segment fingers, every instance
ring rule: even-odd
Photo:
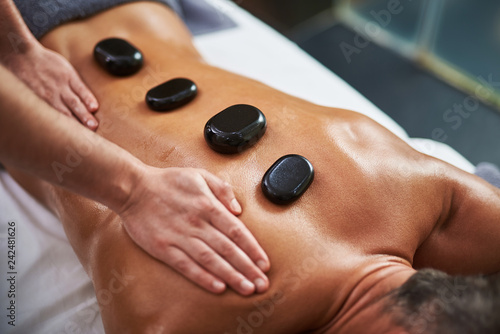
[[[66,115],[73,116],[90,129],[94,131],[98,128],[98,122],[91,112],[96,112],[98,105],[93,96],[78,78],[76,79],[70,79],[70,87],[66,86],[62,86],[56,92],[52,86],[52,88],[42,87],[43,88],[38,88],[40,96],[57,110]],[[73,87],[80,89],[80,93],[87,98],[82,98],[80,94],[79,96]],[[77,76],[75,72],[72,76]],[[87,100],[87,104],[83,103]],[[90,109],[88,105],[92,106]],[[87,94],[90,94],[90,98]]]
[[[227,236],[253,260],[259,267],[264,272],[268,271],[270,267],[269,259],[255,238],[241,221],[235,217],[229,214],[224,210],[216,210],[208,211],[212,216],[207,218],[214,226]],[[235,202],[237,205],[236,210],[230,210],[237,214],[241,213],[241,207],[237,201],[230,185],[207,171],[201,170],[202,175],[205,179],[209,187],[220,202],[224,204],[229,209]]]
[[[98,107],[98,103],[96,98],[88,88],[81,80],[79,77],[75,78],[73,77],[70,81],[70,86],[72,90],[79,98],[84,104],[89,112],[93,113],[93,112],[97,111]],[[73,75],[78,76],[76,73]]]
[[[258,292],[264,292],[268,287],[269,283],[267,277],[262,273],[269,270],[270,265],[268,257],[255,238],[242,222],[215,202],[215,208],[211,210],[206,210],[207,215],[206,219],[221,233],[203,233],[200,239],[206,241],[208,245],[228,262],[232,267],[221,272],[214,272],[215,268],[206,268],[221,278],[237,291],[242,288],[229,280],[231,274],[233,276],[238,272],[242,274],[249,279],[256,287]],[[230,203],[236,200],[233,191],[229,185],[206,171],[203,175],[209,187],[217,198],[223,203]],[[241,213],[241,208],[238,203],[239,210],[234,210]]]
[[[243,223],[234,216],[222,210],[214,210],[210,219],[212,225],[225,235],[238,247],[264,272],[268,271],[270,267],[269,259],[264,251],[255,238]],[[231,264],[235,264],[231,262]]]
[[[65,105],[76,118],[83,124],[87,127],[92,130],[96,130],[98,123],[94,116],[89,112],[78,96],[75,95],[73,91],[68,90],[62,94],[61,98]]]
[[[211,258],[210,253],[203,253],[196,258],[205,268],[222,279],[223,281],[228,283],[232,288],[241,293],[247,293],[241,290],[244,283],[247,287],[249,282],[245,283],[243,281],[244,278],[248,279],[255,287],[255,290],[259,293],[265,292],[269,286],[269,280],[263,273],[251,260],[246,254],[225,236],[216,230],[212,233],[203,233],[200,238],[204,242],[219,256]],[[207,255],[214,263],[207,261]],[[220,263],[214,262],[219,260]]]
[[[66,105],[62,100],[58,100],[53,102],[46,99],[46,103],[47,102],[52,105],[55,109],[66,116],[71,117],[72,119],[73,115]]]
[[[71,77],[69,82],[71,90],[76,96],[77,101],[78,109],[72,109],[73,112],[78,119],[91,130],[95,130],[99,124],[96,119],[91,113],[96,112],[98,108],[98,104],[97,100],[88,87],[85,85],[76,72],[74,72]]]
[[[207,184],[217,199],[228,209],[234,214],[238,215],[241,214],[242,209],[239,203],[235,197],[234,193],[230,185],[214,175],[204,170],[199,171],[201,172]]]
[[[219,279],[202,268],[192,259],[185,253],[176,247],[170,247],[165,254],[164,262],[184,276],[201,287],[213,293],[219,294],[226,290],[226,285]]]
[[[186,246],[192,259],[210,273],[219,278],[237,292],[246,296],[255,293],[255,284],[253,283],[233,267],[215,251],[212,247],[201,240],[196,238],[190,238]],[[252,262],[248,260],[250,266]],[[265,283],[266,287],[267,289],[267,284]]]

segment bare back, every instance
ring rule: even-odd
[[[98,133],[129,151],[148,164],[160,167],[194,167],[206,169],[230,183],[243,207],[242,219],[269,255],[272,265],[269,275],[271,287],[267,293],[245,298],[230,292],[218,297],[203,291],[145,253],[131,241],[116,215],[104,207],[23,175],[15,174],[19,182],[55,211],[60,216],[73,247],[93,281],[101,308],[106,329],[113,332],[234,333],[240,328],[249,328],[268,333],[290,333],[318,329],[330,323],[342,310],[358,283],[369,274],[392,265],[412,266],[417,252],[436,226],[448,219],[454,191],[453,175],[461,173],[438,161],[418,153],[388,131],[369,119],[354,112],[320,107],[277,91],[262,84],[206,65],[195,50],[183,25],[168,8],[155,4],[135,3],[119,7],[86,20],[65,25],[49,33],[41,42],[69,59],[98,98],[102,106],[96,116],[100,122]],[[211,150],[204,141],[203,129],[207,120],[226,107],[242,103],[253,105],[263,111],[268,121],[268,131],[257,144],[241,154],[222,155]],[[286,154],[301,154],[311,161],[316,172],[313,184],[297,202],[287,206],[277,206],[266,199],[260,189],[261,177],[277,159]],[[138,47],[146,57],[145,67],[137,74],[127,78],[113,78],[97,66],[92,57],[93,45],[106,37],[122,37]],[[187,106],[169,113],[157,113],[148,109],[144,101],[147,90],[165,81],[177,77],[191,78],[200,88],[199,96]],[[109,295],[118,273],[125,285],[125,291]],[[424,257],[420,257],[421,266],[426,264]]]

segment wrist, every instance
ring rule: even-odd
[[[2,19],[0,22],[0,58],[14,54],[21,54],[29,51],[29,49],[38,44],[38,42],[26,25],[15,5],[13,1],[9,0],[5,1],[0,1],[0,11],[2,14]]]
[[[0,62],[8,68],[12,67],[22,59],[34,54],[40,51],[44,47],[33,37],[26,37],[26,39],[17,39],[14,41],[8,43],[10,44],[6,46],[4,45],[0,46]]]
[[[148,172],[149,167],[133,156],[130,163],[124,164],[124,166],[117,174],[118,176],[112,191],[106,204],[108,207],[120,215],[128,210],[131,205],[136,201],[137,195],[141,190],[144,185],[144,177]]]

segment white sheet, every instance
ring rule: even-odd
[[[90,282],[69,245],[59,221],[35,201],[4,172],[0,172],[0,270],[2,274],[0,288],[0,333],[104,333],[96,299]],[[470,163],[449,147],[429,140],[410,140],[403,129],[346,83],[314,60],[292,43],[229,1],[223,0],[207,0],[238,23],[238,28],[197,37],[194,42],[205,58],[212,64],[256,79],[276,88],[319,104],[359,111],[374,119],[420,150],[450,162],[471,173],[475,169]],[[16,222],[16,327],[9,326],[7,316],[10,299],[6,298],[9,287],[7,280],[7,222]]]

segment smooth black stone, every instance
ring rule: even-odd
[[[210,119],[206,124],[204,132],[206,142],[211,148],[217,152],[225,154],[232,154],[241,152],[249,147],[254,145],[264,134],[266,130],[267,124],[265,116],[258,108],[249,105],[241,104],[229,107],[219,113]]]
[[[267,198],[274,203],[283,205],[291,203],[300,197],[308,188],[312,182],[314,177],[314,169],[311,163],[305,158],[299,155],[286,155],[277,160],[265,174],[263,178],[261,186],[264,193]]]
[[[191,80],[183,78],[177,78],[166,82],[148,91],[146,98],[146,102],[151,109],[157,111],[169,111],[180,107],[190,102],[196,97],[198,90],[196,84]]]
[[[101,41],[94,47],[94,56],[97,62],[106,70],[111,74],[117,76],[128,76],[137,72],[142,68],[143,62],[143,55],[138,49],[125,40],[117,38],[110,38]]]

